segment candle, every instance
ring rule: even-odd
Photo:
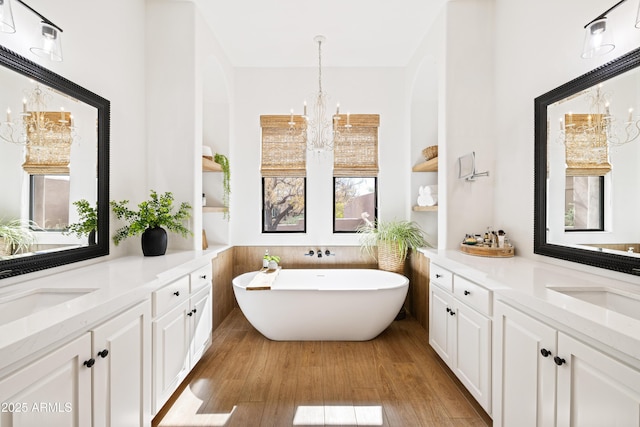
[[[11,123],[11,112],[10,108],[7,108],[7,122],[10,123]]]
[[[336,115],[338,115],[340,113],[339,108],[340,108],[340,104],[338,102],[337,104],[336,111]]]
[[[65,121],[64,109],[65,108],[61,107],[60,117],[60,121],[63,122]]]
[[[347,126],[351,125],[350,124],[350,112],[347,112]]]
[[[559,118],[559,128],[561,131],[564,130],[563,121],[563,119],[561,118]]]
[[[293,114],[294,110],[292,108],[290,111],[290,122],[293,122]]]
[[[628,113],[629,111],[628,121],[631,122],[633,121],[633,108],[629,108]]]
[[[70,126],[73,127],[73,121],[74,119],[72,114],[70,114]]]
[[[304,107],[303,110],[305,118],[307,115],[307,103],[305,99],[304,103]]]
[[[23,113],[26,113],[27,111],[27,102],[26,98],[23,98]]]

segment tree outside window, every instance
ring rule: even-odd
[[[302,177],[263,177],[263,219],[262,232],[267,233],[297,232],[302,233],[306,232],[306,218],[305,214],[306,196],[306,178]]]

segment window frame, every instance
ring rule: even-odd
[[[43,174],[29,174],[29,220],[38,225],[37,229],[32,226],[29,227],[40,232],[47,232],[58,233],[66,230],[71,222],[71,211],[68,212],[69,217],[67,227],[61,228],[47,228],[45,224],[39,224],[35,221],[36,187],[36,177],[43,177],[45,181],[47,177],[54,176],[65,176],[69,178],[67,180],[70,186],[71,178],[69,174]],[[70,202],[68,206],[71,206]]]
[[[348,230],[336,230],[336,179],[353,178],[357,178],[361,179],[363,178],[370,179],[370,178],[374,179],[374,213],[373,218],[368,219],[375,224],[378,217],[378,176],[333,176],[333,193],[332,222],[333,234],[352,234],[357,233],[357,230],[350,231]]]
[[[599,224],[598,228],[568,228],[564,227],[564,232],[570,233],[579,232],[601,232],[605,231],[605,179],[604,175],[587,175],[583,177],[589,177],[598,178],[599,184],[599,192],[598,190],[599,204],[598,209],[600,213],[599,220]],[[572,178],[581,177],[579,176],[572,176]]]
[[[307,176],[301,176],[295,177],[291,176],[287,177],[273,176],[262,176],[262,190],[261,205],[262,203],[261,212],[261,234],[305,234],[307,231]],[[294,178],[303,179],[303,189],[304,193],[303,197],[304,201],[304,209],[303,230],[267,230],[265,226],[266,225],[265,221],[267,213],[265,207],[265,179],[279,178]]]

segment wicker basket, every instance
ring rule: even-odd
[[[401,259],[397,243],[393,242],[388,242],[378,241],[378,263],[379,269],[399,273],[404,275],[405,260]]]
[[[430,146],[422,150],[422,153],[426,161],[428,161],[434,158],[438,157],[438,147],[439,146],[435,145],[434,146]]]

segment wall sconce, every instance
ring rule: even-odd
[[[605,54],[611,51],[615,48],[612,31],[607,24],[607,14],[625,2],[627,0],[621,0],[607,10],[585,25],[585,34],[582,54],[581,57],[586,59]],[[635,25],[636,28],[640,28],[640,3],[639,5]]]
[[[41,14],[21,0],[15,0],[20,4],[36,15],[41,19],[41,34],[40,39],[42,43],[38,46],[33,46],[30,50],[36,55],[55,61],[62,61],[61,36],[63,30]],[[16,33],[11,7],[11,0],[0,0],[0,31],[7,33]]]
[[[458,158],[458,178],[467,181],[474,181],[478,177],[489,177],[489,171],[481,172],[477,172],[475,164],[475,152],[471,152]]]

